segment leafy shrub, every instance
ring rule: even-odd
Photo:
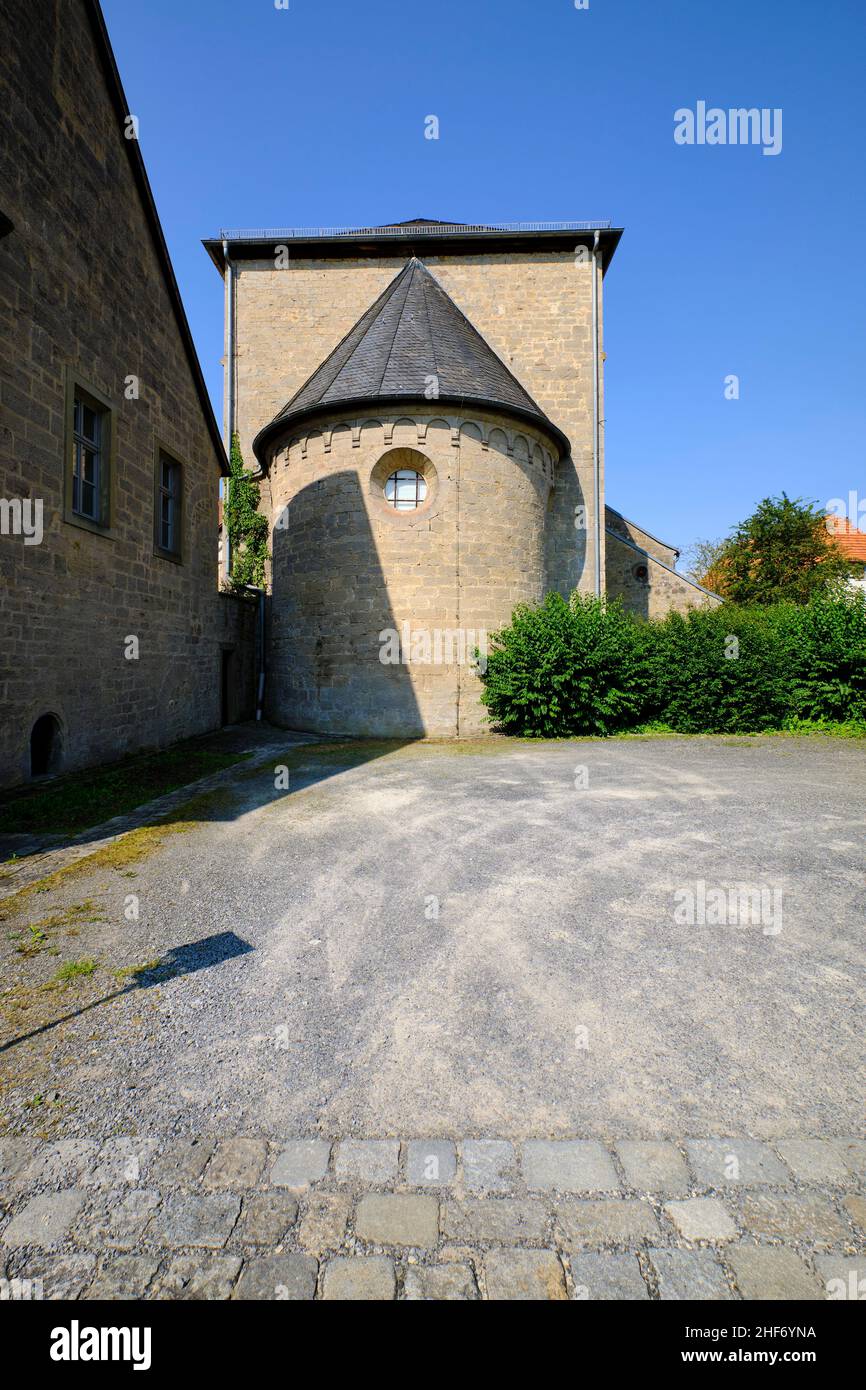
[[[810,727],[836,730],[841,723],[853,730],[866,723],[866,595],[842,590],[821,592],[803,606],[787,603],[746,607],[729,604],[647,622],[630,617],[616,604],[576,595],[569,602],[551,593],[539,608],[516,608],[511,625],[492,637],[482,697],[493,723],[505,732],[540,737],[611,733],[626,729],[662,727],[683,733],[743,733]]]
[[[795,669],[795,675],[791,713],[797,718],[827,722],[842,721],[863,721],[866,717],[866,594],[838,592],[817,596],[807,606],[793,611],[789,618],[790,657]]]
[[[650,624],[650,678],[646,694],[648,713],[683,733],[750,732],[778,728],[792,707],[792,675],[786,656],[784,607],[743,609],[725,605],[719,608],[695,610],[686,615],[671,613],[662,621]]]
[[[482,698],[494,723],[506,732],[533,737],[559,737],[576,733],[607,734],[638,722],[643,700],[644,639],[637,622],[624,613],[618,604],[576,594],[568,602],[557,593],[550,593],[538,609],[522,605],[514,611],[511,626],[491,636]]]

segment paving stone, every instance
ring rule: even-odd
[[[543,1202],[533,1199],[512,1199],[491,1197],[449,1202],[443,1208],[442,1226],[443,1234],[448,1239],[473,1243],[477,1241],[512,1244],[521,1240],[542,1241],[546,1238],[547,1210]]]
[[[815,1195],[762,1193],[749,1195],[742,1203],[742,1221],[747,1229],[757,1235],[789,1241],[804,1241],[811,1245],[834,1244],[846,1238],[847,1231],[843,1223],[832,1204],[827,1198]]]
[[[437,1200],[431,1196],[403,1194],[367,1194],[358,1203],[355,1221],[355,1232],[360,1239],[379,1244],[394,1244],[407,1246],[430,1247],[437,1243],[439,1230],[439,1209]]]
[[[657,1238],[660,1233],[658,1221],[649,1203],[637,1199],[605,1200],[562,1203],[556,1206],[556,1222],[562,1232],[565,1243],[571,1245],[613,1243],[627,1243]]]
[[[866,1179],[866,1139],[851,1137],[844,1137],[832,1141],[842,1160],[849,1172],[862,1179]]]
[[[233,1236],[242,1243],[248,1244],[279,1245],[296,1220],[298,1209],[297,1201],[281,1193],[261,1193],[244,1196],[241,1215]]]
[[[82,1179],[87,1186],[120,1187],[123,1183],[138,1187],[158,1145],[154,1139],[131,1136],[116,1136],[104,1144]]]
[[[84,1295],[86,1300],[137,1300],[143,1298],[158,1270],[159,1260],[147,1256],[121,1255],[104,1261],[98,1274]]]
[[[471,1301],[480,1298],[471,1266],[457,1263],[450,1263],[436,1266],[412,1266],[407,1269],[404,1281],[404,1292],[407,1301]]]
[[[316,1254],[339,1248],[345,1234],[351,1202],[347,1196],[315,1193],[308,1198],[299,1229],[299,1241],[304,1248]]]
[[[93,1165],[98,1151],[98,1146],[93,1141],[76,1139],[60,1141],[40,1148],[30,1163],[20,1170],[16,1177],[16,1185],[44,1184],[54,1186],[72,1185],[80,1182]]]
[[[329,1261],[324,1269],[322,1295],[325,1301],[346,1300],[350,1301],[393,1300],[396,1296],[396,1280],[393,1260],[384,1256],[338,1257]]]
[[[63,1192],[39,1195],[31,1199],[24,1208],[14,1217],[2,1235],[2,1242],[8,1246],[33,1246],[44,1249],[49,1249],[61,1243],[66,1237],[85,1201],[85,1193],[74,1189]]]
[[[231,1194],[211,1193],[207,1194],[173,1194],[167,1197],[152,1222],[149,1234],[151,1240],[170,1247],[197,1246],[216,1249],[225,1245],[236,1223],[240,1209],[240,1199]]]
[[[689,1188],[688,1172],[683,1157],[672,1143],[660,1141],[620,1141],[614,1146],[625,1173],[627,1186],[639,1191],[667,1196],[676,1196],[687,1193]]]
[[[247,1137],[234,1137],[218,1144],[214,1155],[203,1174],[202,1183],[205,1188],[212,1190],[231,1190],[256,1186],[267,1160],[267,1143],[262,1139]]]
[[[863,1301],[866,1297],[866,1253],[855,1257],[824,1255],[815,1257],[815,1263],[825,1296],[829,1301]]]
[[[488,1299],[496,1301],[534,1301],[563,1300],[567,1298],[563,1268],[556,1252],[545,1250],[504,1249],[490,1252],[483,1257]]]
[[[771,1300],[814,1300],[821,1297],[821,1289],[818,1281],[798,1255],[787,1249],[741,1244],[730,1247],[726,1252],[726,1258],[734,1271],[738,1287],[744,1299]]]
[[[291,1141],[286,1144],[273,1166],[271,1173],[270,1180],[273,1185],[301,1189],[325,1176],[327,1171],[331,1145],[325,1141],[304,1139]]]
[[[505,1140],[465,1140],[461,1149],[463,1182],[466,1189],[472,1191],[508,1191],[513,1188],[516,1177],[516,1158],[513,1145]]]
[[[384,1183],[396,1178],[399,1164],[399,1140],[348,1140],[338,1144],[335,1150],[335,1173],[339,1180],[357,1180],[370,1183]]]
[[[137,1246],[153,1214],[160,1204],[160,1193],[151,1189],[115,1190],[100,1198],[83,1212],[74,1232],[75,1242],[86,1246],[107,1247],[129,1251]]]
[[[686,1140],[685,1146],[692,1169],[699,1184],[714,1187],[788,1182],[791,1176],[781,1161],[765,1143],[747,1139]]]
[[[42,1280],[42,1298],[47,1301],[58,1300],[74,1300],[78,1298],[94,1277],[96,1270],[96,1258],[94,1254],[59,1255],[34,1255],[28,1258],[20,1274],[21,1279]]]
[[[648,1252],[656,1274],[660,1298],[665,1301],[687,1301],[692,1300],[721,1301],[730,1300],[734,1297],[728,1285],[723,1269],[710,1251],[704,1250],[693,1251],[652,1249]]]
[[[214,1140],[195,1138],[188,1140],[175,1140],[150,1163],[148,1174],[150,1182],[159,1188],[188,1187],[197,1183],[214,1151]]]
[[[528,1187],[539,1189],[553,1189],[565,1192],[619,1191],[620,1185],[611,1157],[600,1143],[588,1140],[558,1141],[526,1141],[523,1147],[523,1171]]]
[[[174,1301],[185,1300],[202,1300],[225,1301],[230,1298],[242,1264],[241,1258],[235,1255],[221,1254],[217,1255],[176,1256],[171,1260],[155,1291],[156,1298]]]
[[[635,1254],[620,1254],[584,1252],[573,1257],[571,1263],[575,1299],[586,1300],[635,1301],[649,1299],[649,1293]]]
[[[845,1201],[845,1205],[854,1223],[862,1230],[866,1233],[866,1197],[860,1196],[849,1196]]]
[[[776,1142],[775,1147],[795,1178],[807,1182],[813,1181],[835,1183],[844,1182],[848,1175],[848,1170],[836,1146],[831,1141],[812,1138],[793,1138]]]
[[[42,1278],[35,1276],[27,1277],[23,1272],[13,1272],[0,1263],[0,1305],[8,1302],[17,1303],[42,1302],[46,1298]]]
[[[722,1202],[715,1198],[692,1198],[681,1201],[671,1201],[665,1204],[664,1211],[685,1240],[715,1243],[725,1242],[735,1238],[737,1234],[735,1223]]]
[[[454,1144],[448,1141],[426,1140],[409,1141],[407,1148],[407,1180],[409,1184],[419,1186],[440,1186],[452,1184],[456,1173],[456,1150]]]
[[[38,1150],[38,1144],[36,1140],[23,1136],[9,1136],[0,1139],[0,1180],[6,1180],[13,1177],[22,1169],[33,1162]]]
[[[245,1262],[233,1296],[236,1300],[266,1300],[289,1301],[312,1300],[315,1295],[318,1266],[318,1261],[310,1255],[286,1254],[251,1258]]]

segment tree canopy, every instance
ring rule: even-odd
[[[721,542],[700,542],[695,548],[696,566],[704,571],[693,576],[702,584],[728,600],[743,604],[769,604],[786,601],[803,604],[833,582],[849,577],[857,569],[828,532],[824,512],[814,504],[800,498],[790,499],[784,491],[779,497],[762,499],[752,515],[735,527],[730,536]]]

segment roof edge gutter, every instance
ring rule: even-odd
[[[432,256],[476,254],[482,249],[498,253],[551,251],[572,253],[578,244],[591,248],[596,230],[599,235],[602,270],[606,274],[623,233],[622,227],[602,227],[596,229],[544,231],[492,229],[484,232],[455,230],[444,234],[433,234],[421,228],[401,235],[368,233],[316,234],[288,229],[259,234],[236,235],[231,231],[202,239],[202,245],[220,274],[225,272],[223,245],[228,243],[236,260],[272,260],[276,245],[290,244],[294,258],[332,259],[386,257],[401,259],[413,254],[426,258]]]

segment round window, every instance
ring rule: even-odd
[[[414,470],[403,469],[393,472],[388,478],[385,484],[384,495],[386,502],[397,510],[410,510],[418,508],[427,498],[427,483],[422,474]]]
[[[644,583],[648,582],[649,576],[648,566],[642,564],[637,564],[633,570],[633,575],[638,582]]]

